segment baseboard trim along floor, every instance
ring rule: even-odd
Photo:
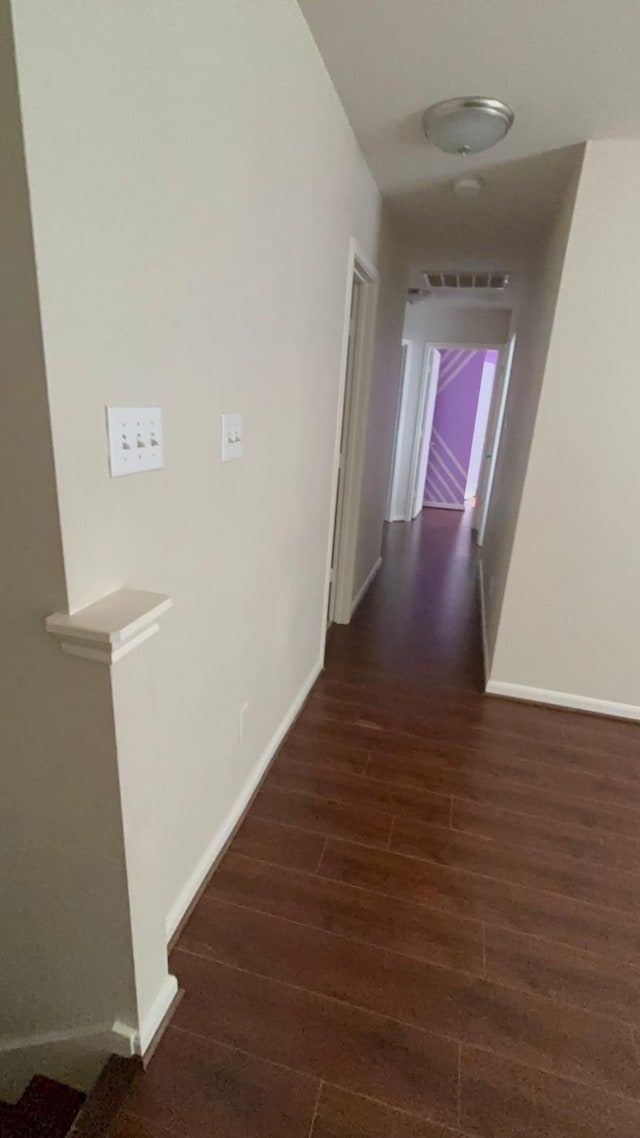
[[[323,668],[323,660],[319,659],[315,664],[296,695],[288,711],[281,721],[251,773],[222,825],[216,833],[167,914],[166,921],[167,943],[172,940],[206,880],[212,871],[245,814],[266,771],[300,711]]]
[[[640,706],[610,701],[568,693],[494,680],[489,680],[486,685],[486,693],[531,703],[545,704],[619,719],[640,720]]]

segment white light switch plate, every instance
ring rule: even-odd
[[[161,411],[160,407],[134,408],[115,408],[107,407],[107,426],[109,445],[109,457],[110,473],[112,477],[138,473],[163,467],[163,447]]]
[[[222,418],[222,461],[224,462],[241,457],[243,452],[242,437],[243,427],[241,413],[223,413]]]

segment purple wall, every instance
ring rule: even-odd
[[[425,484],[424,502],[463,507],[465,491],[484,362],[486,357],[495,359],[497,352],[480,349],[455,348],[442,350],[431,442]]]

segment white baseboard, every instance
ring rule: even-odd
[[[351,612],[352,617],[368,590],[380,569],[382,565],[382,557],[379,557],[366,578],[355,597],[352,603]]]
[[[144,1020],[141,1025],[139,1035],[135,1042],[136,1054],[144,1055],[170,1009],[178,993],[178,984],[175,976],[168,974],[165,978],[164,982]]]
[[[91,1048],[109,1046],[113,1052],[122,1055],[132,1055],[135,1031],[127,1025],[117,1022],[113,1024],[101,1024],[64,1027],[21,1037],[0,1037],[0,1054],[31,1050],[51,1045],[73,1043],[77,1042]]]
[[[166,916],[166,929],[167,941],[171,940],[197,894],[235,830],[252,799],[264,774],[300,711],[323,668],[322,657],[316,663],[300,689],[247,780],[223,823],[205,850]]]
[[[85,1093],[92,1087],[110,1054],[130,1057],[135,1053],[136,1033],[133,1027],[121,1023],[68,1026],[20,1037],[0,1037],[0,1100],[16,1102],[34,1075],[41,1074],[57,1080]]]
[[[466,509],[465,505],[453,504],[429,501],[424,501],[421,508],[430,508],[459,511],[462,512]]]
[[[479,559],[477,573],[482,639],[483,661],[485,686],[485,690],[489,690],[488,686],[491,666],[491,661],[488,644],[486,620],[486,610],[485,597],[484,578],[482,561]]]
[[[640,706],[631,704],[621,703],[569,693],[494,680],[490,680],[485,687],[488,693],[526,702],[545,704],[557,707],[583,711],[609,717],[633,720],[640,720]]]
[[[134,1027],[122,1022],[62,1026],[58,1028],[21,1037],[0,1037],[0,1100],[17,1101],[33,1076],[41,1073],[85,1092],[91,1088],[108,1057],[113,1054],[128,1058],[136,1054],[144,1055],[179,991],[175,977],[168,975],[138,1034]]]

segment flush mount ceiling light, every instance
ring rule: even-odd
[[[427,141],[447,153],[463,155],[478,153],[494,145],[505,137],[514,122],[514,112],[504,103],[496,99],[480,96],[469,96],[442,101],[428,108],[423,115],[423,126]]]

